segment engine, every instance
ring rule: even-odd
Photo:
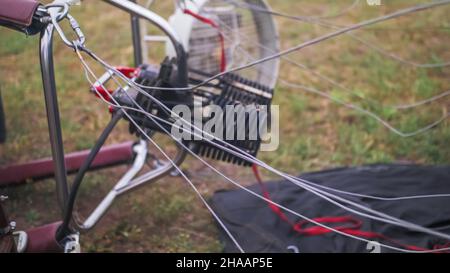
[[[147,133],[156,131],[162,133],[173,132],[173,124],[179,124],[178,130],[192,132],[196,132],[197,136],[188,133],[188,138],[182,138],[183,143],[198,155],[213,159],[232,163],[240,165],[249,166],[249,162],[213,144],[219,144],[224,146],[224,142],[254,156],[258,153],[264,132],[261,128],[270,126],[270,107],[273,95],[273,89],[231,73],[226,74],[192,91],[161,90],[156,87],[172,88],[177,71],[173,60],[166,59],[161,65],[159,71],[152,66],[144,65],[140,67],[134,80],[141,86],[146,86],[140,92],[136,92],[135,101],[144,111],[170,123],[164,123],[157,119],[152,120],[148,115],[129,110],[129,113],[140,127],[145,129]],[[189,86],[199,85],[202,80],[211,76],[201,71],[190,71]],[[180,105],[189,109],[189,116],[183,116],[184,124],[176,121],[181,117],[172,114],[166,108],[173,110]],[[211,133],[202,135],[199,131],[192,130],[186,121],[205,130],[203,125],[214,124]],[[130,132],[139,136],[143,133],[132,123],[130,123]],[[223,140],[221,144],[217,139]],[[160,103],[155,102],[156,98]],[[212,138],[213,134],[216,139]]]

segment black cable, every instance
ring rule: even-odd
[[[121,109],[114,113],[110,121],[104,130],[91,150],[88,156],[79,170],[75,178],[71,188],[67,202],[64,209],[63,218],[63,222],[58,231],[56,235],[56,238],[59,243],[62,240],[68,235],[72,233],[72,231],[70,228],[70,223],[72,219],[73,212],[74,206],[79,188],[83,180],[85,174],[89,169],[96,156],[112,131],[115,127],[118,122],[122,118],[125,113]]]
[[[6,127],[5,116],[3,108],[3,104],[1,94],[1,88],[0,90],[0,143],[4,143],[6,140]]]

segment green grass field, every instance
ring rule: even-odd
[[[436,127],[418,136],[403,138],[392,133],[372,118],[319,96],[279,84],[276,89],[275,104],[280,105],[281,144],[277,152],[261,153],[260,158],[278,168],[295,174],[332,167],[387,162],[402,162],[426,164],[448,164],[450,160],[450,123],[446,119]],[[398,110],[383,106],[410,103],[429,98],[449,89],[450,68],[424,69],[404,65],[389,59],[345,35],[289,55],[290,59],[301,63],[347,87],[351,91],[332,86],[309,72],[282,61],[280,78],[327,92],[333,98],[343,100],[374,112],[402,131],[415,131],[447,114],[450,104],[448,97],[431,104],[408,110]],[[219,252],[222,248],[217,236],[217,229],[210,215],[186,183],[180,178],[165,178],[157,183],[140,189],[119,200],[94,230],[82,236],[83,251]],[[8,141],[0,146],[0,166],[50,155],[38,55],[38,36],[28,37],[1,27],[0,32],[0,84],[7,119]],[[405,59],[420,63],[434,63],[450,61],[450,7],[446,6],[383,23],[353,34]],[[106,106],[92,96],[76,56],[57,39],[55,43],[56,73],[66,152],[89,148],[110,117]],[[113,65],[133,65],[128,15],[100,1],[84,1],[83,5],[73,8],[72,13],[79,21],[87,37],[87,46]],[[24,187],[0,189],[11,198],[6,204],[12,219],[17,220],[19,229],[38,225],[60,219],[52,179],[37,183],[27,183]],[[78,206],[84,216],[89,212],[126,169],[127,166],[89,174],[82,188]],[[299,15],[332,14],[349,5],[352,1],[334,1],[282,0],[269,2],[274,9]],[[331,31],[315,25],[277,18],[282,48],[287,48]],[[331,20],[336,24],[347,25],[425,1],[383,1],[383,6],[370,7],[363,1],[347,15]],[[211,196],[217,189],[232,188],[191,157],[183,166],[205,197]],[[219,169],[247,185],[255,182],[249,170],[218,163]],[[124,121],[108,142],[112,143],[131,139]],[[172,1],[156,1],[155,8],[165,16],[171,14]],[[276,178],[264,172],[266,178]],[[163,50],[155,50],[160,56]]]

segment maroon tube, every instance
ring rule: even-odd
[[[28,253],[62,253],[63,249],[56,240],[56,233],[58,229],[62,222],[59,221],[54,223],[34,228],[26,231],[28,238],[27,246],[25,252]]]
[[[29,179],[35,180],[53,177],[54,173],[54,165],[51,158],[47,158],[26,163],[8,166],[0,169],[0,186],[4,186],[22,183]],[[132,159],[134,155],[132,149],[134,143],[130,141],[105,147],[100,150],[92,164],[89,170],[99,169],[126,163]],[[66,168],[68,173],[76,173],[89,154],[90,150],[79,151],[65,155]]]
[[[7,217],[0,200],[0,253],[8,253],[15,252],[15,244],[14,239],[12,235],[9,230],[10,228],[10,224]]]

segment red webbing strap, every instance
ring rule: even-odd
[[[345,232],[345,231],[350,230],[356,230],[361,228],[362,222],[350,216],[339,216],[337,217],[326,217],[314,218],[313,220],[319,223],[324,224],[346,224],[348,225],[334,226],[333,225],[333,229]],[[309,221],[303,220],[296,223],[293,228],[297,233],[309,236],[315,236],[325,234],[331,232],[331,230],[320,226],[314,226],[306,228],[302,227],[309,224]]]
[[[221,53],[220,72],[224,72],[226,69],[226,61],[225,48],[225,44],[224,37],[218,25],[211,19],[207,18],[195,13],[188,9],[184,9],[184,13],[189,15],[204,23],[209,25],[214,28],[218,30],[219,34],[220,43],[221,49]]]

